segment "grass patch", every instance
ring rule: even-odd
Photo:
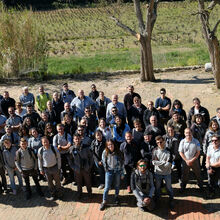
[[[138,70],[140,67],[140,53],[138,49],[130,49],[125,51],[123,50],[109,51],[109,53],[97,54],[90,56],[86,56],[52,57],[48,58],[48,70],[49,74],[70,74],[79,73],[102,72],[109,72],[117,70]],[[205,62],[209,62],[209,57],[207,49],[196,45],[191,46],[187,45],[181,48],[174,46],[170,52],[171,49],[167,47],[154,47],[153,50],[154,67],[157,68],[194,65],[204,64]],[[163,51],[161,54],[161,50]]]

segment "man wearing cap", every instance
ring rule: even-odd
[[[201,175],[200,167],[198,158],[200,154],[200,150],[201,150],[199,141],[197,139],[193,138],[192,133],[190,128],[186,128],[184,132],[185,136],[186,137],[182,140],[181,141],[179,147],[179,153],[182,159],[182,172],[181,185],[180,183],[181,188],[180,192],[182,193],[185,189],[188,181],[189,172],[191,168],[195,174],[196,178],[198,182],[198,187],[199,185],[200,189],[203,189],[203,185]]]
[[[208,174],[208,194],[210,198],[213,198],[215,194],[215,190],[217,189],[218,181],[220,178],[220,136],[214,134],[211,139],[212,143],[208,148],[207,152],[206,161],[206,166]]]
[[[162,125],[165,125],[169,119],[169,111],[171,107],[171,100],[167,97],[166,96],[166,92],[165,88],[161,88],[160,90],[160,94],[161,96],[157,98],[155,103],[155,107],[159,112],[160,117],[160,121]]]
[[[21,102],[23,107],[25,107],[29,104],[31,104],[33,107],[35,103],[34,95],[31,93],[29,91],[27,86],[26,86],[22,88],[22,92],[23,91],[21,96],[19,98],[20,102]]]
[[[124,105],[127,111],[129,110],[134,103],[133,101],[134,97],[138,97],[140,100],[141,98],[139,94],[134,92],[134,86],[132,85],[130,85],[126,88],[128,89],[128,93],[124,96]]]
[[[61,88],[60,98],[63,102],[64,103],[69,103],[69,105],[76,96],[74,92],[75,91],[70,90],[68,87],[68,83],[64,83],[63,86],[62,90]]]

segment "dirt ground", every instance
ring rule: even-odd
[[[155,74],[157,81],[155,82],[140,82],[139,78],[139,74],[127,75],[122,75],[91,79],[83,80],[76,80],[70,79],[66,80],[53,80],[41,82],[33,81],[15,81],[11,80],[4,84],[1,84],[0,89],[0,95],[7,89],[12,97],[18,100],[18,99],[22,91],[22,87],[26,85],[29,86],[31,92],[35,95],[38,93],[38,85],[43,84],[47,92],[51,94],[55,91],[59,92],[63,82],[69,82],[69,88],[75,91],[76,95],[79,89],[84,89],[86,96],[89,92],[91,83],[95,83],[98,90],[104,91],[106,96],[110,98],[114,94],[119,94],[119,101],[123,101],[123,98],[127,91],[127,86],[131,84],[135,86],[135,91],[141,95],[142,99],[142,103],[146,105],[149,100],[155,100],[159,95],[160,88],[164,87],[167,91],[167,95],[173,101],[177,99],[181,100],[187,113],[192,105],[192,99],[195,97],[199,97],[201,101],[201,104],[209,110],[211,116],[215,115],[215,111],[217,107],[220,107],[220,91],[216,89],[213,76],[211,73],[206,73],[203,68],[196,70],[186,70],[173,72],[159,73]]]

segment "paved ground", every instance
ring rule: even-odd
[[[4,195],[0,195],[0,220],[35,220],[43,219],[56,220],[81,219],[85,220],[90,219],[94,220],[111,219],[111,220],[118,219],[153,219],[190,219],[188,220],[199,219],[201,220],[206,219],[220,219],[220,195],[216,195],[218,199],[208,200],[204,200],[195,183],[192,179],[190,183],[187,187],[186,193],[181,195],[178,191],[179,187],[178,184],[173,184],[175,196],[175,209],[171,212],[168,207],[168,199],[166,195],[162,196],[159,207],[152,213],[142,213],[136,206],[136,202],[133,195],[127,194],[126,190],[120,190],[120,196],[121,204],[118,208],[113,205],[113,190],[110,191],[109,204],[108,208],[104,212],[99,211],[99,207],[102,197],[103,190],[99,190],[95,187],[93,188],[94,196],[92,199],[87,199],[85,189],[84,190],[84,198],[80,201],[75,201],[76,187],[71,184],[65,186],[65,192],[63,200],[51,201],[45,198],[41,198],[33,191],[33,196],[31,200],[27,201],[24,198],[24,192],[19,192],[17,196],[10,194]],[[47,194],[47,190],[46,183],[41,182],[42,184],[44,193]]]

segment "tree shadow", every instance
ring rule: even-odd
[[[23,192],[18,192],[18,194],[16,196],[8,193],[9,194],[2,194],[0,198],[0,203],[3,204],[11,206],[15,208],[27,208],[40,206],[49,207],[53,207],[58,206],[57,202],[48,200],[46,197],[41,197],[36,193],[34,189],[32,191],[32,196],[30,200],[26,200],[25,197],[25,193]],[[48,187],[46,186],[41,186],[42,190],[43,191],[46,196],[48,194],[44,192],[48,191]]]
[[[191,200],[175,199],[175,206],[173,210],[168,212],[168,219],[176,219],[186,214],[195,213],[193,214],[198,214],[199,217],[201,215],[199,214],[205,215],[209,215],[218,211],[219,211],[219,209],[220,203],[211,203],[203,205],[202,202],[195,201]],[[207,208],[208,206],[209,208],[209,209]],[[162,215],[161,217],[163,217]],[[205,216],[204,217],[205,219]],[[189,218],[190,220],[190,217]]]
[[[179,79],[180,80],[174,79],[159,79],[154,82],[156,83],[163,83],[178,84],[211,84],[215,82],[213,77],[209,78],[201,79],[196,76],[193,76],[193,80],[191,79],[187,80],[183,80]]]

